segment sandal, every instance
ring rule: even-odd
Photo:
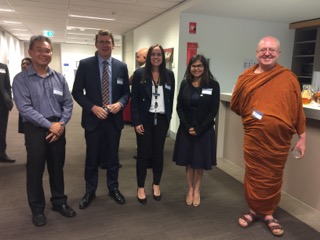
[[[273,218],[269,219],[264,219],[264,221],[269,229],[273,235],[279,237],[283,236],[284,232],[283,228],[280,224],[279,221]],[[275,223],[275,224],[270,226],[271,223]],[[279,231],[274,231],[276,230],[281,230]]]
[[[255,222],[259,221],[259,220],[258,216],[251,212],[249,212],[245,214],[241,217],[238,219],[241,219],[246,222],[246,225],[240,224],[238,220],[238,223],[241,227],[246,228],[253,224]],[[245,216],[248,215],[252,218],[251,219]]]

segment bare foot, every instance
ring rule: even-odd
[[[253,223],[259,220],[256,214],[251,211],[249,211],[249,212],[245,214],[241,217],[238,219],[238,223],[241,227],[246,228],[248,227]]]
[[[284,233],[284,231],[282,227],[278,221],[279,220],[277,220],[271,215],[266,215],[264,219],[264,221],[271,232],[274,236],[278,236],[278,237],[283,235]]]

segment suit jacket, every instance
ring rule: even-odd
[[[91,110],[94,105],[102,106],[102,98],[101,83],[99,67],[99,61],[97,56],[92,57],[81,60],[76,74],[72,92],[74,99],[82,108],[82,126],[85,130],[92,131],[97,127],[100,121]],[[112,75],[112,103],[120,102],[124,108],[129,99],[130,93],[128,77],[128,70],[126,64],[112,57],[111,63]],[[117,128],[121,130],[124,126],[122,114],[122,109],[119,112],[111,117],[114,121]]]
[[[134,73],[133,81],[132,85],[131,104],[131,115],[132,125],[135,126],[142,124],[144,124],[146,117],[149,111],[151,105],[152,91],[152,79],[147,79],[145,83],[141,82],[141,77],[143,76],[145,69],[144,67],[137,69]],[[173,101],[175,88],[175,80],[174,75],[172,71],[166,68],[167,79],[170,79],[170,83],[160,81],[163,86],[165,110],[166,117],[169,123],[170,122],[172,114]]]
[[[9,112],[12,109],[13,105],[11,87],[10,82],[9,71],[7,65],[0,63],[0,106],[4,106]]]
[[[218,111],[220,102],[220,87],[218,82],[210,78],[208,85],[202,86],[201,92],[202,91],[196,111],[196,118],[197,126],[191,126],[191,120],[194,115],[194,111],[192,111],[190,105],[191,97],[192,93],[191,88],[193,88],[192,83],[184,79],[181,83],[178,97],[177,102],[177,112],[180,119],[180,126],[183,130],[188,131],[192,127],[194,127],[197,134],[199,135],[209,128],[214,126],[215,122],[214,119]]]

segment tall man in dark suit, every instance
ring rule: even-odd
[[[83,109],[82,114],[82,127],[85,129],[86,149],[85,172],[86,192],[79,205],[80,210],[88,207],[94,198],[98,183],[98,170],[100,163],[100,156],[102,147],[106,149],[107,175],[107,185],[110,197],[114,199],[117,204],[124,204],[125,200],[118,187],[119,159],[118,153],[121,133],[124,125],[123,121],[122,110],[127,103],[130,95],[127,65],[111,56],[114,45],[114,38],[111,32],[107,30],[100,30],[96,35],[95,44],[98,55],[81,60],[76,75],[72,93],[75,100]]]
[[[13,105],[11,93],[11,88],[8,68],[7,65],[0,63],[0,162],[12,163],[16,161],[7,156],[6,151],[7,144],[6,143],[7,124],[8,124],[9,111],[12,109]]]

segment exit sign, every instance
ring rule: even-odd
[[[54,36],[54,32],[52,31],[43,31],[43,35],[47,37],[53,37]]]

